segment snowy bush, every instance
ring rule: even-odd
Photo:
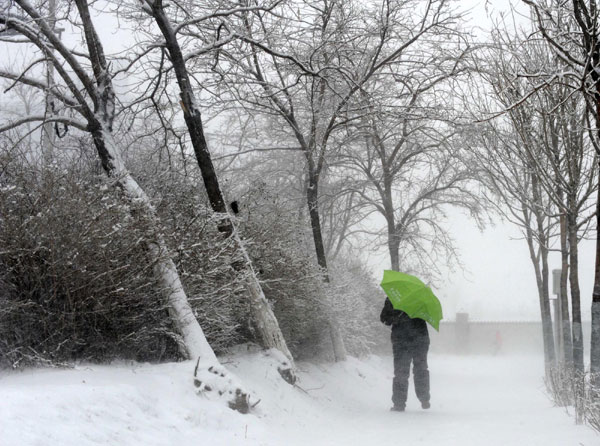
[[[257,269],[266,296],[271,302],[283,333],[294,356],[300,359],[319,357],[332,360],[332,349],[328,323],[331,315],[337,320],[349,354],[356,355],[368,353],[372,345],[382,336],[388,338],[388,334],[380,328],[379,314],[383,300],[372,277],[358,260],[343,262],[331,262],[329,284],[324,283],[320,270],[314,258],[313,240],[305,234],[307,228],[304,221],[298,218],[298,213],[289,207],[289,200],[263,184],[259,184],[245,192],[240,220],[240,227],[246,239],[249,251]]]
[[[40,170],[26,159],[15,157],[6,151],[0,151],[0,320],[0,355],[3,366],[18,366],[34,363],[54,364],[76,360],[106,361],[116,358],[159,361],[179,358],[178,337],[172,329],[164,296],[153,275],[153,265],[147,255],[147,242],[155,237],[149,225],[104,175],[95,160],[84,155],[83,141],[79,141],[81,153],[76,149],[60,158],[61,166]],[[330,314],[336,316],[350,353],[356,355],[366,353],[379,336],[373,324],[378,325],[379,300],[370,276],[359,263],[331,266],[331,284],[325,284],[316,262],[306,224],[280,195],[262,185],[253,185],[242,195],[238,223],[266,297],[272,305],[290,349],[296,358],[331,358],[331,342],[328,324]],[[196,315],[213,349],[219,354],[237,343],[257,342],[250,318],[249,304],[234,247],[217,229],[218,222],[207,203],[202,184],[196,173],[173,163],[168,169],[160,165],[160,158],[136,148],[130,149],[129,161],[141,183],[153,198],[161,227]]]
[[[166,301],[153,273],[153,266],[147,255],[147,242],[155,236],[136,210],[136,204],[125,202],[120,192],[103,175],[93,176],[89,165],[79,166],[71,165],[63,171],[48,169],[42,173],[28,170],[22,165],[3,175],[0,193],[0,263],[3,267],[0,276],[0,354],[5,365],[17,366],[29,363],[55,363],[77,359],[103,361],[118,358],[142,360],[165,360],[178,358],[178,336],[172,331]],[[216,223],[197,193],[198,186],[186,181],[154,177],[155,198],[162,227],[197,317],[213,349],[218,352],[252,337],[240,333],[248,315],[231,245],[216,229]]]
[[[586,394],[585,411],[585,418],[587,423],[595,430],[600,434],[600,388],[594,386],[590,383],[588,383]]]
[[[203,195],[199,194],[201,183],[194,182],[187,178],[173,176],[168,178],[161,178],[156,192],[157,211],[175,262],[187,292],[189,301],[211,346],[216,353],[220,353],[231,346],[248,340],[247,328],[249,315],[248,304],[240,274],[235,267],[239,260],[231,240],[225,238],[217,229],[218,224]]]
[[[340,323],[340,327],[348,352],[355,356],[359,356],[371,353],[376,346],[386,345],[389,338],[389,329],[380,322],[379,316],[385,300],[385,295],[381,289],[376,283],[370,271],[354,256],[349,256],[342,261],[334,262],[332,269],[332,283],[329,289],[329,296],[334,314]]]
[[[283,198],[261,186],[246,193],[242,204],[239,225],[249,253],[252,259],[265,295],[271,304],[287,343],[293,355],[298,359],[327,355],[329,350],[327,332],[327,304],[320,271],[307,249],[303,234],[303,228],[286,207]]]
[[[546,387],[550,397],[557,406],[564,407],[567,413],[571,413],[571,408],[577,424],[587,423],[591,427],[598,432],[600,432],[600,389],[593,385],[591,377],[588,372],[586,375],[579,374],[571,369],[562,366],[552,368],[547,375],[546,382]]]
[[[4,365],[17,366],[35,362],[54,363],[77,359],[103,361],[115,358],[129,358],[139,360],[158,360],[178,357],[177,338],[172,331],[161,291],[153,277],[144,242],[148,237],[149,228],[144,220],[135,216],[135,204],[126,205],[115,189],[109,186],[102,177],[86,177],[75,169],[36,171],[21,165],[9,172],[4,171],[0,193],[0,263],[3,267],[0,282],[0,357]]]

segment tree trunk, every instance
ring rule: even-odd
[[[554,156],[553,161],[553,165],[555,176],[555,187],[558,207],[560,212],[559,221],[561,261],[561,273],[558,300],[559,311],[561,319],[559,322],[561,339],[558,339],[559,346],[556,346],[558,352],[562,353],[562,357],[558,357],[559,353],[557,353],[557,362],[562,369],[570,370],[573,366],[573,348],[571,334],[571,327],[567,284],[568,280],[569,264],[568,260],[569,256],[568,239],[568,220],[566,216],[563,179],[564,179],[564,172],[561,172],[561,145],[559,136],[560,132],[560,126],[557,120],[552,120],[550,124],[550,135],[552,152]],[[573,127],[577,126],[577,122],[573,122]],[[562,114],[567,112],[561,109]],[[562,349],[560,348],[560,343],[562,343]],[[565,151],[569,150],[565,146]],[[571,144],[571,151],[573,147]]]
[[[42,163],[43,167],[47,168],[54,159],[53,153],[56,137],[53,122],[45,122],[42,128],[41,139]],[[48,0],[48,24],[52,31],[55,32],[56,24],[56,0]],[[50,56],[46,64],[46,79],[47,85],[51,86],[55,85],[54,66]],[[45,116],[49,117],[55,114],[54,100],[48,90],[45,95]]]
[[[542,315],[543,333],[546,340],[548,355],[548,363],[553,364],[556,359],[554,342],[552,322],[549,297],[549,279],[548,256],[548,250],[546,246],[540,247],[542,264],[541,277],[542,281],[541,282],[542,287],[541,292],[541,309]],[[541,245],[546,243],[545,238],[540,241]]]
[[[336,362],[345,361],[347,358],[347,353],[341,332],[341,331],[337,323],[337,320],[334,316],[330,315],[328,320],[330,337],[331,338],[334,356]]]
[[[395,271],[400,271],[399,260],[399,241],[395,233],[388,231],[388,248],[390,256],[391,264],[391,269]]]
[[[244,272],[249,276],[245,278],[245,288],[250,297],[252,318],[262,341],[262,345],[269,348],[275,348],[282,352],[290,361],[290,365],[293,369],[293,360],[292,355],[288,348],[278,323],[259,283],[250,258],[237,231],[235,227],[232,236],[243,256],[245,265]],[[296,377],[291,376],[294,382]],[[282,374],[286,380],[288,378]]]
[[[569,253],[567,240],[568,232],[568,222],[565,215],[561,213],[560,221],[561,264],[560,293],[560,301],[562,321],[563,351],[564,356],[559,360],[565,368],[570,369],[573,367],[573,349],[571,333],[571,328],[567,286],[569,265],[568,260]]]
[[[200,358],[202,362],[217,363],[217,359],[204,334],[190,306],[185,292],[175,265],[170,256],[164,240],[161,233],[155,233],[155,240],[148,242],[148,249],[155,263],[154,270],[162,286],[166,291],[172,320],[183,339],[185,349],[184,354],[188,359]],[[158,228],[155,210],[149,198],[135,180],[126,169],[122,160],[120,152],[116,145],[110,132],[103,128],[100,122],[91,131],[95,145],[105,170],[110,177],[117,179],[118,184],[129,199],[141,205],[146,215],[153,223],[153,228]]]
[[[318,265],[321,267],[325,282],[329,282],[327,262],[324,246],[320,221],[318,201],[318,179],[313,171],[308,173],[308,186],[306,190],[307,196],[307,202],[316,255]]]
[[[538,283],[538,288],[542,321],[546,362],[546,367],[555,363],[556,358],[549,298],[549,287],[548,248],[548,242],[545,230],[544,223],[545,217],[540,208],[542,201],[538,176],[532,172],[531,179],[533,204],[534,208],[533,213],[536,222],[539,251],[542,264],[541,271],[533,253],[533,234],[528,233],[528,243],[531,243],[530,252],[532,255],[532,260],[537,267],[536,272]]]
[[[545,369],[547,376],[555,359],[554,350],[554,344],[552,326],[549,304],[545,304],[543,288],[544,286],[544,281],[541,269],[537,259],[534,246],[533,235],[531,228],[526,227],[526,239],[528,246],[531,260],[534,268],[536,279],[542,324],[543,345],[544,351]],[[528,221],[527,210],[523,207],[523,212],[526,221]],[[546,285],[547,287],[547,278]]]
[[[321,229],[319,208],[318,195],[318,177],[309,166],[307,179],[308,181],[306,192],[307,202],[315,250],[318,264],[321,269],[321,273],[326,284],[330,283],[326,256]],[[331,340],[334,357],[336,362],[347,360],[347,353],[341,333],[336,318],[333,314],[328,314],[328,328]]]
[[[388,169],[384,164],[383,168],[384,172],[384,177],[383,181],[384,185],[381,195],[384,213],[387,225],[388,249],[390,256],[392,270],[396,271],[400,271],[399,256],[400,236],[398,235],[395,220],[391,176]]]
[[[596,250],[596,257],[594,275],[594,285],[593,289],[591,314],[592,320],[590,356],[590,368],[592,384],[597,388],[600,388],[600,167],[598,173],[597,203],[596,204],[596,227],[597,231]],[[599,117],[598,121],[600,121],[600,110]]]
[[[570,259],[569,279],[571,294],[572,316],[573,361],[574,369],[580,373],[584,373],[584,351],[581,320],[580,297],[580,291],[578,273],[578,246],[576,216],[568,212],[569,255]],[[569,196],[569,209],[572,209],[573,198]]]
[[[181,103],[185,120],[212,209],[222,216],[219,230],[229,236],[233,235],[236,246],[243,254],[245,262],[245,287],[249,294],[254,325],[259,334],[265,348],[274,348],[279,350],[290,360],[290,367],[294,368],[293,359],[282,334],[276,318],[271,309],[256,275],[252,267],[252,263],[244,248],[241,240],[235,232],[235,227],[229,216],[204,134],[200,111],[197,105],[184,58],[175,33],[169,20],[164,11],[162,1],[156,0],[152,7],[152,14],[165,40],[180,91]]]

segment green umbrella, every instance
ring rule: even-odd
[[[419,318],[425,320],[434,328],[439,331],[439,322],[443,317],[441,305],[437,297],[433,294],[432,290],[416,277],[408,274],[391,270],[385,270],[383,279],[380,285],[386,293],[394,308],[405,312],[410,318]]]

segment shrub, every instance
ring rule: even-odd
[[[105,361],[115,358],[127,358],[139,360],[164,360],[178,357],[177,336],[173,333],[160,288],[154,280],[145,245],[150,229],[143,219],[136,215],[135,204],[124,203],[119,191],[109,186],[104,178],[92,177],[87,179],[75,170],[61,171],[45,170],[39,181],[35,175],[4,175],[0,189],[0,264],[2,268],[0,291],[0,354],[4,365],[16,366],[34,362],[56,363],[75,359]],[[14,172],[29,172],[22,166]]]

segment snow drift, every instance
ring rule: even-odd
[[[406,413],[389,413],[392,371],[391,357],[372,356],[363,360],[351,358],[342,363],[298,363],[300,382],[295,388],[283,381],[277,370],[278,359],[267,352],[251,351],[244,347],[220,359],[226,368],[244,382],[251,391],[251,403],[256,405],[252,414],[244,415],[227,408],[223,401],[194,393],[192,382],[195,363],[191,361],[163,364],[118,363],[111,365],[79,365],[73,369],[40,369],[0,373],[0,442],[1,446],[170,445],[398,445],[521,445],[535,446],[596,445],[600,439],[590,428],[576,425],[563,409],[554,407],[543,391],[543,360],[537,357],[432,356],[430,362],[432,381],[432,410],[421,410],[411,387]]]

